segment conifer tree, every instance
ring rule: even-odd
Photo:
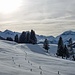
[[[69,57],[69,52],[67,46],[65,44],[63,52],[63,56],[67,58]]]
[[[14,41],[18,43],[18,35],[16,33],[14,40]]]
[[[63,59],[63,52],[64,46],[63,41],[61,36],[58,41],[58,45],[57,54],[56,52],[57,56],[62,56]]]
[[[70,38],[68,42],[69,42],[68,46],[69,44],[69,50],[71,55],[73,55],[74,54],[72,44],[72,38]]]
[[[14,41],[13,40],[11,37],[7,37],[6,40],[10,41]]]
[[[21,35],[20,34],[19,43],[26,43],[26,32],[23,31]]]
[[[30,34],[28,30],[26,37],[27,44],[28,43],[30,43]]]
[[[37,39],[35,33],[35,31],[31,30],[30,38],[30,42],[33,44],[36,44],[37,43]]]
[[[47,39],[46,38],[43,44],[43,48],[47,50],[47,54],[48,53],[49,45],[49,43]]]

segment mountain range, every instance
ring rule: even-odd
[[[71,37],[74,42],[75,40],[75,32],[70,30],[68,31],[66,31],[59,35],[55,37],[54,36],[50,36],[38,35],[36,33],[36,35],[38,42],[39,43],[43,43],[43,41],[47,38],[49,41],[49,43],[57,44],[58,41],[60,36],[61,36],[64,42],[64,43],[68,43],[67,42]],[[17,33],[19,37],[21,33],[17,32],[14,32],[10,30],[4,30],[6,31],[1,32],[3,31],[0,31],[0,39],[3,39],[1,40],[8,38],[6,37],[10,37],[14,39],[14,38]]]

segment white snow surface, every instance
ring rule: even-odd
[[[75,75],[75,62],[73,61],[61,59],[54,57],[52,57],[47,53],[46,52],[42,47],[41,45],[24,44],[19,44],[12,42],[4,41],[0,40],[0,75],[71,75]],[[50,49],[52,53],[52,49],[54,53],[56,51],[54,50],[58,47],[55,45],[51,45]],[[59,70],[59,74],[58,73]],[[50,51],[49,52],[50,54]]]

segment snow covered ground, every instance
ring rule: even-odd
[[[66,60],[57,58],[56,57],[52,57],[48,54],[47,54],[43,48],[39,45],[25,44],[19,44],[12,42],[4,41],[0,40],[0,75],[58,75],[58,71],[59,73],[59,75],[75,75],[75,62],[73,61]],[[51,55],[52,51],[56,53],[55,49],[58,47],[55,45],[51,45],[50,50],[52,50],[48,52],[50,53]]]

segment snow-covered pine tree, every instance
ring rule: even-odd
[[[74,61],[75,59],[74,50],[73,49],[73,45],[72,47],[73,43],[72,38],[70,38],[68,42],[68,47],[70,56],[74,57],[73,58]]]
[[[70,38],[68,42],[69,49],[70,55],[73,55],[74,54],[72,45],[73,41],[72,43],[72,38]]]

